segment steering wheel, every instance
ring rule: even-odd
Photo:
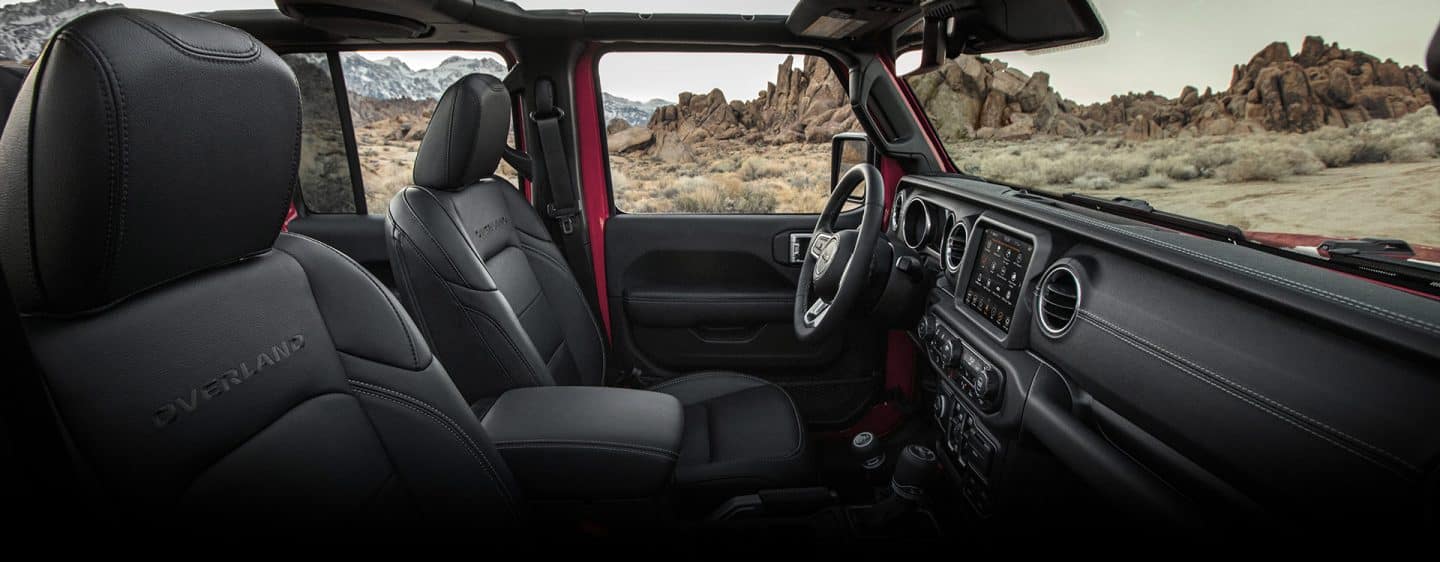
[[[839,180],[818,220],[801,270],[796,292],[793,321],[797,338],[803,342],[821,342],[845,320],[868,280],[874,250],[882,229],[884,186],[881,174],[874,165],[863,163],[850,168]],[[861,223],[858,229],[837,230],[835,224],[851,193],[862,181],[865,185]]]

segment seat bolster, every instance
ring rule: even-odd
[[[453,196],[450,192],[437,193],[425,187],[410,186],[404,189],[390,201],[388,217],[391,228],[398,230],[411,240],[423,259],[434,265],[437,273],[447,282],[476,290],[491,291],[498,290],[495,281],[484,267],[481,257],[476,255],[464,228],[447,209],[441,198]]]
[[[351,258],[323,243],[301,235],[283,233],[276,239],[275,248],[295,259],[305,271],[313,293],[338,350],[360,357],[411,370],[419,370],[433,362],[430,348],[394,295]]]

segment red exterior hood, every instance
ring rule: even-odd
[[[1307,234],[1259,232],[1246,231],[1245,236],[1249,240],[1277,248],[1308,250],[1312,253],[1324,240],[1339,240],[1346,239],[1350,237],[1331,237]],[[1415,259],[1424,261],[1440,263],[1440,248],[1416,244],[1411,244]]]

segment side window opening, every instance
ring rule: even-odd
[[[354,142],[354,154],[347,152],[345,133],[327,53],[284,54],[301,85],[303,109],[301,187],[307,210],[313,213],[357,213],[355,179],[362,189],[365,212],[382,215],[395,193],[412,183],[414,162],[436,104],[443,91],[465,74],[482,73],[503,78],[508,71],[504,59],[495,53],[479,51],[374,51],[338,53]],[[519,175],[503,161],[497,174],[519,187]],[[360,177],[351,176],[351,157]],[[514,146],[513,123],[507,142]]]
[[[601,57],[599,71],[602,83],[612,193],[617,210],[628,213],[765,214],[809,214],[821,211],[829,196],[830,142],[834,134],[862,130],[849,106],[845,84],[821,57],[754,53],[614,52]]]
[[[299,183],[305,205],[312,213],[357,213],[354,187],[345,146],[343,129],[327,55],[320,53],[284,54],[283,59],[292,69],[300,86],[302,107],[302,137],[299,170]]]

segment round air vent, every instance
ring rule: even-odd
[[[1065,334],[1073,323],[1082,297],[1082,291],[1079,279],[1074,270],[1067,264],[1060,264],[1051,268],[1041,279],[1039,301],[1037,306],[1039,322],[1043,332],[1049,337],[1059,337]]]
[[[913,250],[918,250],[922,247],[930,233],[931,223],[930,215],[925,203],[920,198],[913,198],[904,206],[901,236],[906,245]]]
[[[944,260],[947,272],[951,274],[958,274],[962,266],[968,237],[968,230],[963,219],[956,218],[947,234],[944,249]]]

